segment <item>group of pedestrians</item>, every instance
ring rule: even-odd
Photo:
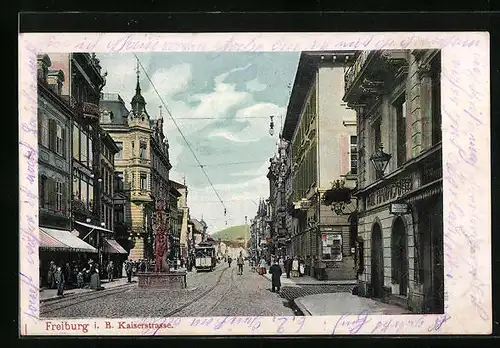
[[[244,258],[242,254],[242,252],[240,252],[238,258],[237,256],[236,262],[238,269],[237,274],[239,275],[243,275]],[[229,256],[226,258],[228,265],[229,269],[231,266],[232,260],[231,256]]]
[[[55,261],[50,261],[47,274],[46,285],[48,289],[57,289],[57,296],[64,296],[64,290],[72,288],[86,288],[97,289],[101,288],[100,283],[100,271],[99,264],[90,259],[85,263],[79,264],[75,261],[71,264],[68,262],[57,265]],[[111,260],[105,268],[109,281],[113,281],[115,270],[113,262]]]

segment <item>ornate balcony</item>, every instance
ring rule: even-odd
[[[85,119],[89,120],[90,121],[94,121],[99,120],[100,116],[100,113],[99,108],[96,104],[88,102],[77,102],[75,106],[77,113],[81,115]]]
[[[373,99],[386,92],[386,88],[391,87],[397,80],[406,75],[408,66],[407,56],[409,52],[402,50],[380,50],[376,51],[361,51],[354,62],[346,72],[344,77],[345,87],[345,92],[343,100],[347,102],[348,106],[353,107],[364,104]]]

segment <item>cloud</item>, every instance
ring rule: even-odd
[[[246,83],[246,85],[247,89],[251,92],[260,92],[266,89],[268,87],[264,84],[260,83],[258,78],[256,78]]]
[[[192,68],[190,64],[184,63],[182,64],[176,65],[168,69],[161,69],[155,72],[151,79],[162,97],[174,95],[181,92],[187,90],[192,79]],[[154,93],[153,88],[147,90],[150,90]]]
[[[259,138],[248,139],[244,139],[236,137],[234,134],[227,132],[222,131],[218,131],[218,132],[210,134],[209,137],[218,137],[235,142],[243,142],[241,143],[248,142],[258,142],[259,140]]]
[[[258,103],[251,106],[241,109],[236,112],[236,119],[246,123],[246,127],[240,131],[246,134],[253,136],[258,136],[261,138],[264,136],[268,137],[268,132],[270,125],[270,116],[274,116],[274,128],[277,134],[281,126],[281,120],[280,116],[284,117],[286,109],[285,107],[281,107],[272,103]]]
[[[231,74],[235,72],[243,71],[246,70],[251,67],[251,64],[247,64],[246,66],[242,67],[235,68],[230,70],[230,71],[224,73],[217,76],[216,76],[214,80],[216,84],[220,84],[221,83]]]

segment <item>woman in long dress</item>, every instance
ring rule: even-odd
[[[267,266],[266,262],[264,258],[261,258],[259,265],[259,274],[261,274],[261,275],[266,273],[266,266]]]
[[[299,275],[299,262],[297,257],[295,256],[292,262],[292,277],[298,277]]]

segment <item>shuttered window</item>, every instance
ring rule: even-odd
[[[56,189],[56,193],[55,210],[58,211],[62,211],[63,199],[63,183],[59,181],[56,181],[55,184]]]
[[[56,151],[56,147],[57,127],[56,121],[52,119],[51,118],[48,122],[49,130],[49,148],[50,150],[55,152]]]

